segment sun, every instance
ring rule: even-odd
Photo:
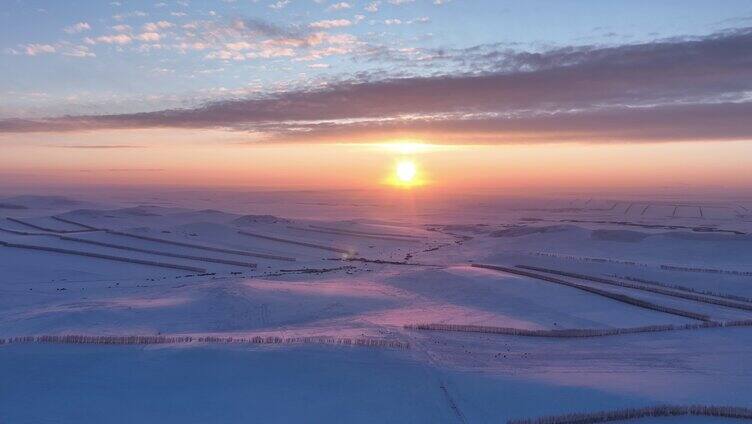
[[[414,162],[409,160],[403,160],[398,162],[395,170],[396,174],[397,180],[405,184],[410,184],[414,182],[417,175],[417,168]]]
[[[425,183],[416,162],[411,159],[404,159],[404,158],[397,161],[390,176],[387,181],[390,185],[402,188],[411,188],[421,186]]]

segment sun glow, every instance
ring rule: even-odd
[[[393,172],[388,181],[390,185],[403,188],[409,188],[424,185],[419,170],[419,168],[415,161],[411,159],[399,159],[394,166]]]
[[[382,144],[382,147],[386,148],[388,151],[404,155],[410,155],[418,153],[424,153],[432,150],[433,146],[418,140],[400,140]]]

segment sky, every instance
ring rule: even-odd
[[[729,188],[752,192],[752,5],[747,1],[690,1],[312,0],[190,0],[48,1],[5,0],[0,5],[0,178],[6,186],[103,185],[200,186],[204,187],[456,189],[494,188],[524,191],[561,188],[626,189],[636,187]],[[410,181],[401,181],[398,169],[412,168]]]

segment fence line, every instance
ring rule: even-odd
[[[689,405],[685,406],[671,405],[656,406],[640,408],[633,408],[585,413],[573,413],[555,416],[549,416],[531,419],[508,420],[506,424],[593,424],[607,422],[629,420],[651,417],[694,416],[705,416],[738,419],[752,419],[752,409],[743,407],[704,405]]]
[[[629,296],[600,289],[585,285],[563,280],[548,276],[525,271],[518,269],[493,265],[477,264],[473,263],[472,267],[482,268],[500,271],[523,276],[566,286],[574,288],[618,301],[624,303],[643,308],[702,321],[710,321],[710,318],[706,315],[664,306],[638,299]]]
[[[111,234],[161,243],[193,248],[223,253],[233,254],[243,256],[254,257],[274,260],[287,261],[296,261],[296,259],[290,257],[252,252],[208,246],[198,244],[182,242],[159,238],[133,234],[109,229],[101,229],[93,227],[74,221],[64,218],[53,216],[52,218],[68,223],[80,226],[94,230],[101,230]]]
[[[612,263],[624,265],[646,267],[649,265],[633,261],[622,260],[607,258],[585,257],[566,254],[537,251],[532,251],[528,253],[536,256],[549,257],[560,259],[565,259],[585,262],[602,263]]]
[[[149,241],[166,244],[188,247],[210,251],[225,253],[251,257],[285,261],[296,261],[295,258],[251,252],[238,250],[221,248],[177,241],[147,236],[133,234],[109,229],[105,229],[104,231],[111,234],[134,238]]]
[[[19,336],[7,338],[0,338],[0,345],[24,343],[73,344],[135,345],[204,343],[215,344],[318,344],[409,349],[409,342],[376,338],[350,338],[319,336],[285,337],[277,336],[233,337],[213,336],[174,336],[152,335],[131,335],[117,336],[95,335],[82,335],[68,334],[64,335]]]
[[[752,305],[749,305],[725,300],[706,297],[698,294],[677,292],[676,291],[658,287],[653,287],[640,284],[617,281],[600,277],[545,268],[533,266],[521,265],[516,265],[519,268],[536,271],[591,281],[604,284],[656,293],[668,296],[727,307],[749,311],[752,311]]]
[[[189,255],[180,254],[149,249],[139,248],[92,240],[75,237],[65,236],[60,235],[59,238],[63,240],[95,245],[116,249],[138,252],[162,256],[200,261],[230,265],[252,268],[256,268],[257,264],[249,262],[244,262],[232,260]]]
[[[257,264],[249,262],[243,262],[225,259],[213,258],[198,256],[180,254],[150,249],[146,249],[121,245],[76,237],[66,236],[61,234],[39,233],[31,233],[20,231],[0,228],[0,231],[8,232],[14,234],[20,235],[43,236],[54,237],[63,240],[105,247],[122,250],[131,251],[169,257],[230,265],[253,268],[256,268]]]
[[[54,234],[42,233],[34,233],[23,231],[11,229],[4,228],[0,227],[0,231],[18,235],[43,236],[53,235]]]
[[[710,290],[700,289],[696,289],[689,287],[676,284],[671,284],[629,276],[614,274],[609,274],[609,276],[617,278],[651,285],[700,294],[710,296],[743,302],[752,303],[752,298],[749,298],[737,295],[717,292]]]
[[[81,227],[86,229],[93,230],[100,230],[102,229],[98,228],[85,224],[64,218],[63,218],[56,216],[51,216],[51,218],[59,221],[62,222]]]
[[[175,269],[200,273],[205,273],[207,269],[195,267],[161,262],[138,259],[94,253],[82,251],[73,250],[44,246],[23,244],[0,241],[0,246],[15,248],[34,250],[45,251],[64,254],[82,256],[114,261],[139,264],[144,265],[165,268]]]
[[[29,223],[15,218],[9,217],[5,217],[10,221],[32,228],[43,231],[51,232],[56,233],[76,233],[93,231],[95,230],[66,230],[54,229],[35,224]]]
[[[320,227],[312,228],[308,228],[296,226],[288,226],[286,227],[295,230],[313,232],[326,234],[341,235],[350,237],[396,241],[401,241],[415,243],[421,241],[413,238],[405,238],[397,236],[390,236],[371,234],[362,234],[346,231],[342,231],[334,229],[321,229]]]
[[[341,253],[349,255],[355,255],[358,253],[356,251],[348,250],[340,248],[312,243],[280,238],[241,230],[237,233],[249,236],[278,242],[292,244],[307,247],[319,249]]]
[[[310,223],[308,227],[323,230],[332,231],[336,231],[346,233],[361,235],[369,235],[387,237],[391,237],[410,238],[419,240],[422,239],[428,239],[428,236],[420,236],[407,234],[389,233],[381,233],[361,231],[345,229],[328,227],[311,224]]]
[[[670,265],[660,265],[660,269],[664,270],[675,271],[691,272],[704,273],[725,274],[739,276],[752,276],[752,271],[725,270],[723,269],[701,268]]]
[[[711,321],[695,324],[673,325],[660,325],[620,328],[588,329],[575,329],[533,330],[503,327],[457,324],[432,323],[412,324],[403,325],[405,329],[413,330],[467,332],[506,335],[530,337],[565,338],[578,338],[599,337],[643,333],[676,331],[732,327],[752,327],[752,320],[737,320],[739,321],[716,322]]]

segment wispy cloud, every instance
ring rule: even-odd
[[[346,34],[331,34],[321,30],[346,26],[353,23],[347,20],[337,20],[317,21],[308,26],[281,26],[257,19],[234,19],[228,23],[206,22],[189,23],[191,34],[182,38],[183,42],[176,47],[182,50],[206,50],[205,59],[225,61],[240,61],[256,59],[286,57],[296,60],[316,60],[326,56],[348,53],[358,45],[356,37]]]
[[[148,13],[141,11],[137,10],[132,12],[124,13],[113,15],[113,19],[120,21],[130,18],[137,17],[144,17],[148,16]]]
[[[334,11],[348,9],[352,8],[351,4],[347,2],[338,2],[330,5],[327,9],[327,10]]]
[[[75,24],[64,28],[64,32],[65,32],[69,34],[74,34],[90,30],[91,29],[90,25],[86,22],[79,22]]]
[[[149,22],[143,25],[142,29],[146,32],[156,32],[162,29],[172,28],[175,25],[170,22],[166,21],[159,21],[157,22]]]
[[[124,34],[116,34],[112,35],[99,36],[93,39],[91,38],[86,38],[85,42],[89,44],[103,43],[106,44],[119,44],[121,45],[131,43],[133,39],[130,35]]]
[[[352,26],[352,21],[345,19],[338,19],[334,20],[323,20],[310,23],[309,27],[317,29],[327,29],[334,28]]]
[[[227,128],[265,133],[271,141],[334,141],[387,134],[431,134],[448,142],[483,142],[492,143],[544,141],[660,141],[752,138],[752,100],[752,29],[725,31],[714,35],[609,47],[593,46],[568,47],[541,52],[497,50],[475,47],[458,51],[443,52],[436,60],[454,60],[460,58],[482,61],[485,72],[390,79],[374,79],[370,77],[330,84],[324,89],[291,91],[253,98],[212,103],[198,108],[131,114],[0,121],[0,132],[61,131],[107,128]]]
[[[143,32],[145,33],[138,34],[135,38],[139,40],[139,41],[150,42],[155,42],[160,40],[161,39],[161,35],[159,33],[155,32]]]
[[[287,6],[290,2],[290,0],[279,0],[269,5],[269,8],[274,9],[281,9]]]
[[[50,53],[54,53],[57,49],[55,47],[49,44],[28,44],[23,47],[23,51],[26,55],[31,56],[35,56],[41,54]]]
[[[88,46],[82,45],[77,45],[71,44],[69,45],[65,45],[65,47],[62,51],[62,55],[71,57],[82,58],[93,58],[97,55],[91,51]]]
[[[50,146],[56,148],[75,149],[95,149],[93,150],[102,149],[131,149],[146,148],[146,146],[138,145],[54,145]]]

